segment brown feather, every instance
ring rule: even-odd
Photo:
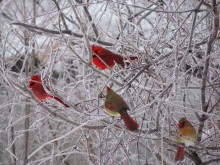
[[[133,119],[130,116],[127,112],[128,109],[129,111],[129,108],[127,104],[122,97],[112,90],[111,88],[107,87],[106,86],[107,93],[105,102],[104,107],[105,107],[104,111],[108,114],[112,116],[121,116],[125,124],[128,129],[128,130],[132,131],[137,130],[139,126],[137,122]]]

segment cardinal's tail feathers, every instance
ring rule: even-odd
[[[126,112],[126,113],[122,115],[122,118],[125,124],[128,129],[128,130],[133,131],[137,130],[139,126],[137,122],[133,119],[132,119],[130,115]]]
[[[66,107],[70,107],[70,106],[64,103],[60,98],[56,97],[53,98],[62,104]]]
[[[137,60],[139,58],[137,56],[133,56],[128,58],[131,60]]]
[[[137,60],[139,58],[135,56],[129,57],[128,58],[120,56],[122,57],[118,58],[119,59],[115,62],[119,64],[124,68],[125,65],[129,66],[132,59],[133,62],[133,60]]]
[[[124,62],[129,64],[131,62],[129,60],[133,61],[138,59],[138,57],[137,56],[125,57],[119,56],[121,57],[117,59],[120,59],[121,62]]]
[[[182,161],[184,158],[184,146],[179,146],[176,153],[175,160],[176,161]]]

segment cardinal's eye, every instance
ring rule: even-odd
[[[98,51],[97,50],[93,51],[97,54],[98,54]]]
[[[33,82],[30,82],[29,86],[32,86],[36,83],[32,81]]]
[[[185,123],[186,122],[181,122],[179,126],[180,128],[184,127]]]

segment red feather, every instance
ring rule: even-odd
[[[35,96],[36,97],[42,102],[46,100],[47,99],[51,99],[53,98],[62,104],[66,107],[70,107],[66,104],[59,98],[51,95],[46,92],[42,84],[42,81],[39,75],[35,75],[33,76],[32,76],[30,81],[29,82],[29,87],[32,91]]]
[[[122,118],[125,124],[128,129],[128,130],[133,131],[137,130],[139,127],[138,123],[133,119],[131,117],[127,112],[126,110],[123,114],[124,115],[121,115]]]
[[[57,97],[53,97],[53,98],[62,104],[66,107],[70,107],[70,106],[64,103],[61,99]]]
[[[98,68],[102,69],[106,69],[113,68],[115,64],[116,63],[124,67],[125,63],[128,63],[124,61],[129,59],[120,55],[114,53],[105,48],[96,45],[92,45],[92,60],[93,64],[97,66]],[[130,60],[137,60],[138,58],[134,56],[135,57],[129,57]]]
[[[182,161],[184,158],[184,147],[183,146],[179,146],[177,150],[177,152],[175,157],[175,161]]]

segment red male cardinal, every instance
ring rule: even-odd
[[[105,102],[104,107],[105,107],[104,111],[111,116],[117,116],[115,117],[121,116],[125,124],[128,129],[128,130],[133,131],[137,130],[139,126],[137,122],[133,119],[130,116],[127,112],[128,109],[129,111],[129,107],[128,106],[121,96],[120,96],[111,89],[112,88],[106,87],[107,93]]]
[[[197,140],[196,130],[195,129],[187,119],[183,118],[178,122],[179,132],[180,136],[177,137],[176,141],[180,143],[184,143],[186,147],[187,146],[193,146],[195,145],[194,142],[195,141]],[[184,159],[184,146],[179,146],[175,157],[175,161],[181,160],[180,161]]]
[[[29,86],[28,86],[32,91],[35,96],[36,97],[41,101],[43,102],[44,101],[47,99],[49,99],[53,98],[62,104],[66,107],[70,107],[66,104],[59,98],[48,94],[43,87],[41,79],[39,75],[35,75],[33,76],[32,76],[30,81],[29,82]]]
[[[129,59],[128,58],[131,60],[135,60],[138,58],[136,57],[129,57],[127,58],[120,55],[114,53],[105,48],[96,45],[92,45],[92,60],[93,64],[97,66],[98,68],[102,69],[106,69],[113,68],[115,64],[116,63],[124,67],[124,66],[126,62],[124,61]]]

